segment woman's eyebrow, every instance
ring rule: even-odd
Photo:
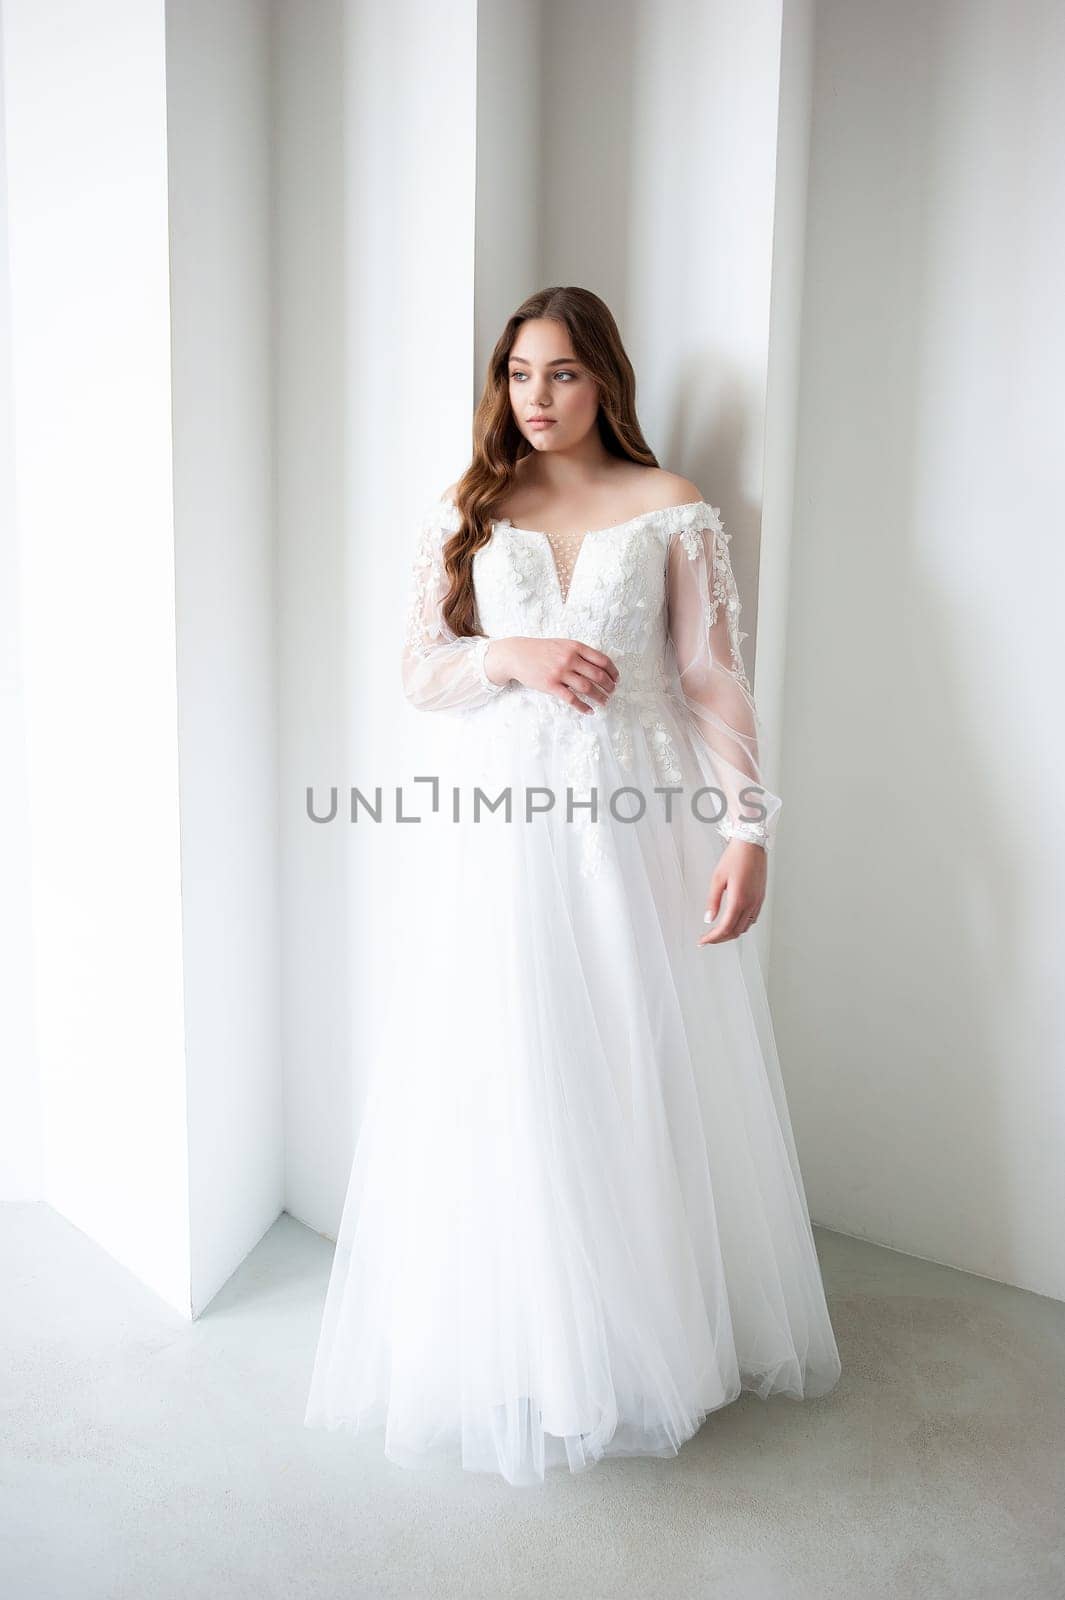
[[[544,364],[550,366],[561,364],[578,364],[575,357],[567,357],[563,358],[556,358]],[[520,358],[511,356],[509,361],[516,362],[526,365],[531,364],[524,358]]]

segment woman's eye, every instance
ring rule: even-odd
[[[557,377],[576,378],[576,373],[568,370],[563,370],[553,374]],[[524,378],[528,375],[513,369],[510,375],[512,379],[520,378]]]

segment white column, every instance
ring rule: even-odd
[[[121,0],[80,8],[32,0],[6,0],[3,8],[17,516],[19,534],[30,808],[33,953],[46,1163],[43,1197],[175,1306],[187,1306],[190,1259],[186,1078],[182,953],[163,6]]]
[[[276,793],[269,259],[269,16],[253,4],[172,5],[166,30],[163,3],[105,0],[86,9],[44,0],[5,0],[2,12],[8,176],[14,463],[31,830],[29,876],[45,1171],[40,1195],[186,1316],[196,1314],[275,1218],[282,1204],[280,1094],[277,1038]]]

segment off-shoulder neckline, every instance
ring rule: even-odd
[[[641,522],[668,515],[706,511],[710,516],[714,525],[718,526],[719,511],[704,500],[700,499],[648,510],[617,523],[594,529],[582,530],[582,537],[620,531]],[[491,520],[492,528],[507,527],[518,533],[527,533],[550,540],[561,537],[541,530],[524,527],[513,522],[509,517]],[[440,504],[457,513],[458,507],[451,498],[443,496]],[[685,525],[685,518],[680,525]]]

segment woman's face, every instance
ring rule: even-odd
[[[573,447],[594,426],[599,408],[599,392],[593,377],[576,361],[568,329],[557,320],[542,318],[524,321],[509,354],[509,395],[514,416],[520,430],[536,451],[547,452]],[[550,425],[533,426],[532,419],[538,417],[550,418]]]

